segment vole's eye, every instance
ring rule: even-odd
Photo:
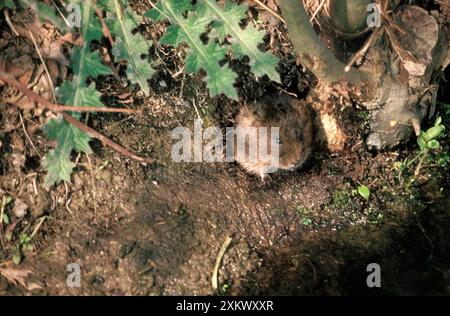
[[[277,144],[281,144],[282,142],[280,138],[277,138],[276,141]]]

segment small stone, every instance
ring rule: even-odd
[[[155,284],[155,278],[153,274],[149,274],[144,277],[145,284],[148,288],[152,288]]]
[[[16,199],[14,203],[13,214],[14,212],[15,217],[17,217],[19,219],[23,218],[27,213],[28,207],[29,206],[22,201],[23,200],[17,199]]]
[[[108,170],[103,170],[102,174],[101,172],[101,177],[106,183],[110,184],[112,179],[112,176],[110,171]]]

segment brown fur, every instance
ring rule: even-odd
[[[262,97],[261,99],[249,104],[244,105],[240,110],[236,118],[236,127],[274,127],[279,127],[279,134],[281,142],[279,149],[279,168],[282,169],[294,170],[301,166],[307,159],[313,150],[313,114],[311,108],[301,101],[285,94],[270,94]],[[247,171],[264,177],[262,170],[268,164],[263,161],[252,162],[247,159],[236,159]]]

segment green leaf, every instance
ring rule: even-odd
[[[308,218],[303,218],[301,222],[302,222],[303,225],[308,226],[312,224],[312,220]]]
[[[58,184],[62,181],[70,181],[70,176],[72,172],[75,165],[70,158],[70,154],[66,151],[62,152],[58,150],[59,151],[55,151],[51,150],[45,157],[43,162],[43,166],[47,172],[46,176],[44,180],[44,187],[49,188],[54,184]]]
[[[129,79],[132,84],[138,84],[147,96],[150,92],[147,79],[151,78],[155,72],[146,59],[142,59],[141,56],[148,55],[151,42],[147,40],[139,33],[133,34],[133,30],[140,26],[142,22],[142,18],[135,13],[132,9],[128,7],[123,11],[119,1],[111,1],[115,5],[110,9],[106,22],[114,35],[116,35],[115,44],[112,50],[116,63],[124,60],[128,62],[127,74]]]
[[[3,224],[8,225],[9,225],[10,221],[8,215],[5,213],[3,213],[3,218],[1,219],[0,220],[4,221],[3,222]]]
[[[44,127],[44,131],[46,132],[49,139],[57,141],[57,146],[55,150],[51,150],[45,157],[43,162],[43,166],[47,172],[44,182],[44,184],[47,188],[62,181],[70,181],[70,176],[75,165],[71,160],[70,157],[72,150],[79,152],[91,153],[92,151],[89,145],[90,137],[86,134],[66,121],[61,121],[53,119]]]
[[[250,58],[250,64],[252,72],[258,77],[266,75],[272,80],[277,82],[281,82],[280,77],[276,69],[278,65],[279,61],[273,54],[259,50],[258,46],[263,43],[265,31],[259,31],[250,24],[243,30],[240,25],[241,21],[246,18],[247,6],[234,4],[227,0],[223,8],[220,7],[215,0],[201,0],[198,4],[204,4],[207,10],[214,20],[212,27],[211,38],[216,38],[223,42],[227,36],[231,36],[232,50],[235,57],[240,58],[246,55]]]
[[[421,151],[425,150],[426,148],[427,150],[427,144],[426,137],[424,132],[421,132],[418,138],[417,137],[417,142]]]
[[[429,141],[427,145],[429,147],[427,148],[434,149],[438,149],[440,146],[439,142],[436,140],[433,140]]]
[[[75,47],[72,56],[72,63],[71,61],[72,70],[80,76],[80,81],[85,82],[88,77],[95,79],[100,75],[108,75],[113,73],[110,68],[102,63],[99,51],[89,52],[87,47],[90,46],[85,44],[83,47]]]
[[[84,152],[90,154],[92,151],[89,145],[90,138],[87,134],[83,132],[66,121],[61,121],[53,119],[43,128],[50,140],[55,140],[58,142],[58,146],[62,144],[66,148],[71,150],[73,149],[79,152]]]
[[[358,192],[364,199],[369,200],[371,193],[370,189],[366,186],[364,185],[362,185],[358,187]]]
[[[75,165],[71,162],[71,153],[73,149],[78,152],[91,153],[92,151],[89,145],[90,137],[86,134],[66,121],[51,119],[44,128],[48,138],[57,142],[57,146],[55,150],[50,151],[46,156],[43,162],[43,166],[47,173],[44,182],[45,187],[49,187],[62,181],[70,181],[70,176]],[[62,86],[56,89],[56,94],[59,102],[67,105],[88,106],[98,107],[103,105],[100,100],[101,95],[95,88],[94,83],[87,87],[81,84],[78,76],[75,76],[74,81],[65,81]],[[80,113],[71,114],[78,119],[80,118]]]
[[[91,41],[101,39],[103,35],[102,27],[100,22],[90,1],[86,1],[74,0],[75,3],[81,6],[82,21],[80,32],[84,40],[83,46],[74,48],[72,54],[71,66],[73,73],[73,77],[72,81],[65,81],[61,86],[56,89],[56,95],[59,103],[71,106],[104,107],[100,100],[101,94],[97,91],[93,82],[87,87],[87,78],[96,79],[101,75],[110,75],[112,70],[101,62],[99,51],[91,51]],[[71,159],[71,155],[72,151],[88,153],[92,152],[89,144],[90,138],[88,135],[64,120],[59,120],[51,119],[44,128],[50,140],[54,140],[57,144],[56,148],[48,153],[43,160],[43,166],[47,173],[44,185],[49,187],[62,181],[70,181],[70,176],[75,166]],[[80,112],[75,112],[71,115],[77,119],[81,118]],[[107,0],[100,0],[98,3],[106,6]]]
[[[425,138],[427,141],[432,140],[441,135],[445,129],[446,128],[442,125],[440,125],[432,127],[426,131]]]
[[[14,264],[15,265],[19,265],[21,263],[22,259],[20,252],[19,250],[18,252],[14,253],[12,259],[12,260]]]
[[[441,118],[440,116],[436,118],[435,126],[437,126],[441,125],[442,121],[442,116]]]
[[[159,3],[156,3],[155,7],[147,11],[144,15],[154,21],[161,21],[167,18],[171,18],[164,12],[164,8],[161,2],[157,2]],[[192,1],[186,0],[183,0],[179,1],[173,1],[172,5],[171,6],[173,9],[174,13],[178,15],[182,15],[186,13],[187,11],[191,11],[193,10]]]
[[[204,61],[201,55],[196,54],[193,50],[186,56],[185,65],[185,69],[187,73],[194,73],[199,71],[203,66]],[[216,43],[209,43],[204,49],[204,53],[209,56],[210,56],[214,59],[219,61],[224,59],[226,52],[226,48],[220,46]]]
[[[162,14],[161,14],[163,9],[162,6],[162,4],[160,2],[155,5],[155,8],[153,8],[147,11],[144,15],[146,17],[156,22],[158,22],[162,21],[167,17]]]
[[[209,26],[213,20],[213,16],[207,14],[205,9],[198,5],[185,16],[185,12],[192,9],[191,1],[187,0],[166,0],[158,3],[158,8],[160,11],[160,15],[155,15],[154,12],[146,15],[149,17],[155,17],[159,20],[163,15],[172,24],[167,30],[166,35],[162,38],[160,43],[164,45],[171,45],[176,47],[182,43],[186,43],[189,47],[185,62],[185,71],[188,73],[196,73],[202,69],[206,71],[207,75],[205,79],[210,95],[214,96],[222,93],[231,98],[237,100],[238,98],[237,91],[234,86],[237,75],[230,69],[229,64],[219,65],[225,58],[227,49],[212,41],[204,43],[200,37],[207,32]]]
[[[0,0],[0,9],[6,8],[11,9],[16,9],[16,5],[15,5],[13,0]]]
[[[65,81],[61,86],[56,89],[56,95],[60,103],[73,106],[100,107],[104,106],[100,100],[101,94],[95,89],[95,85],[96,84],[92,83],[88,86],[83,85],[85,84],[80,83],[80,76],[74,76],[74,81]],[[76,113],[72,116],[79,118],[79,113]]]

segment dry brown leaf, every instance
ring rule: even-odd
[[[7,262],[0,266],[0,274],[4,277],[11,283],[14,285],[19,285],[25,288],[26,290],[31,291],[40,289],[44,288],[38,284],[34,282],[27,283],[26,280],[32,271],[28,269],[19,269],[13,268],[11,262]]]

